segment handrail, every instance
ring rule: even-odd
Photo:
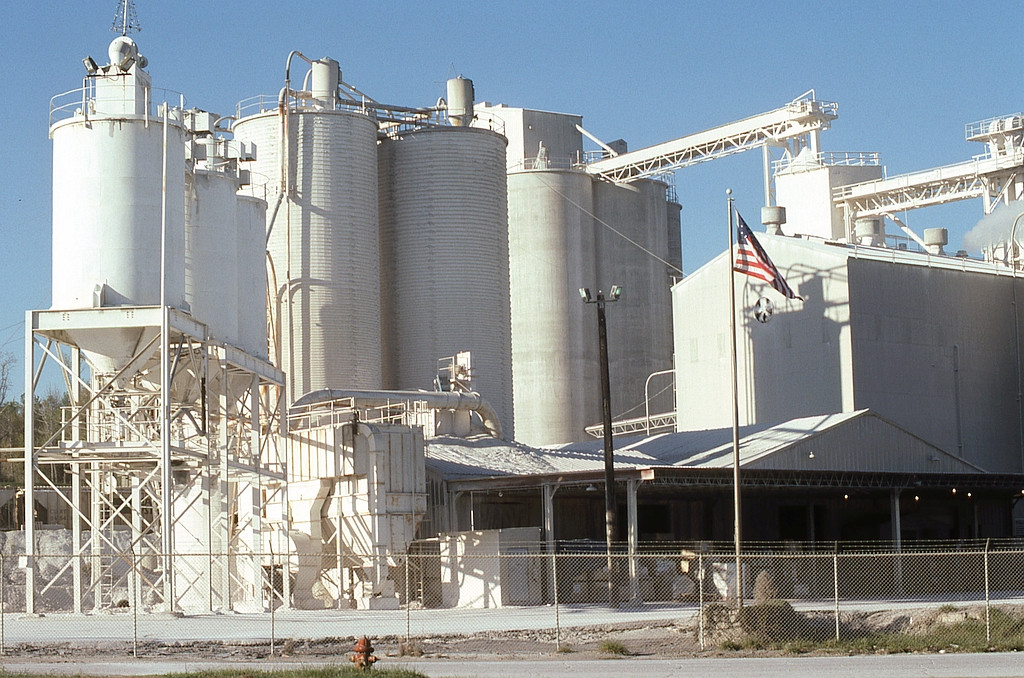
[[[834,151],[830,152],[821,152],[809,157],[805,155],[792,156],[772,161],[772,173],[778,173],[794,167],[801,167],[805,164],[810,168],[818,166],[877,166],[881,164],[879,152]]]
[[[89,118],[96,114],[95,110],[97,102],[104,102],[125,101],[125,99],[117,99],[111,98],[97,99],[94,84],[89,82],[82,87],[58,94],[51,98],[49,112],[49,125],[80,115]],[[186,103],[185,95],[177,91],[161,88],[150,88],[146,108],[149,115],[157,117],[160,113],[158,108],[174,99],[178,100],[177,107],[184,110]],[[101,112],[99,115],[108,116]]]

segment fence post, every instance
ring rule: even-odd
[[[4,556],[0,554],[0,655],[5,655],[5,632],[4,621],[5,603],[4,592],[6,588],[6,583],[4,571]]]
[[[986,539],[984,555],[984,577],[985,595],[986,617],[986,642],[991,644],[991,619],[989,573],[989,559],[990,539]]]
[[[138,659],[138,612],[139,602],[141,598],[139,594],[139,582],[140,578],[138,570],[138,563],[133,546],[130,550],[131,564],[131,578],[132,600],[131,604],[133,617],[133,657]]]
[[[838,643],[840,639],[839,594],[838,577],[838,542],[836,542],[833,557],[834,592],[835,628],[835,638]]]
[[[272,551],[270,561],[271,565],[269,569],[270,575],[270,597],[269,595],[271,623],[270,656],[274,656],[276,648],[276,604],[275,606],[276,590],[274,581],[275,573],[276,559]]]
[[[406,631],[405,644],[408,649],[411,643],[411,607],[410,588],[410,578],[411,554],[407,554],[405,562],[405,594],[406,616]]]
[[[698,624],[699,646],[701,650],[705,650],[705,631],[704,627],[705,621],[705,616],[703,610],[704,604],[703,595],[704,571],[703,554],[698,552],[697,580],[698,596]]]
[[[560,626],[560,618],[557,573],[557,556],[553,550],[551,556],[552,570],[553,600],[555,616],[556,638],[556,652],[561,652]]]

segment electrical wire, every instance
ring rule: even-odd
[[[664,264],[681,275],[685,275],[682,270],[632,239],[603,220],[576,202],[546,181],[542,176],[538,175],[538,179],[546,186],[582,212],[589,216],[609,230],[622,238],[656,260]]]

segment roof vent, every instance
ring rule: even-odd
[[[948,230],[945,228],[930,228],[924,230],[924,241],[926,250],[929,254],[938,255],[944,255],[944,246],[948,244]]]
[[[856,220],[854,226],[854,233],[856,241],[862,245],[880,247],[884,246],[884,233],[882,227],[882,222],[880,218],[862,218]]]
[[[761,208],[761,219],[766,228],[767,233],[774,235],[782,235],[781,225],[786,223],[786,212],[785,207],[768,205]]]

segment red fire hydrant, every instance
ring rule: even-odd
[[[371,669],[373,664],[378,659],[372,654],[374,649],[369,640],[364,635],[358,639],[353,649],[353,655],[349,658],[357,669],[364,670]]]

